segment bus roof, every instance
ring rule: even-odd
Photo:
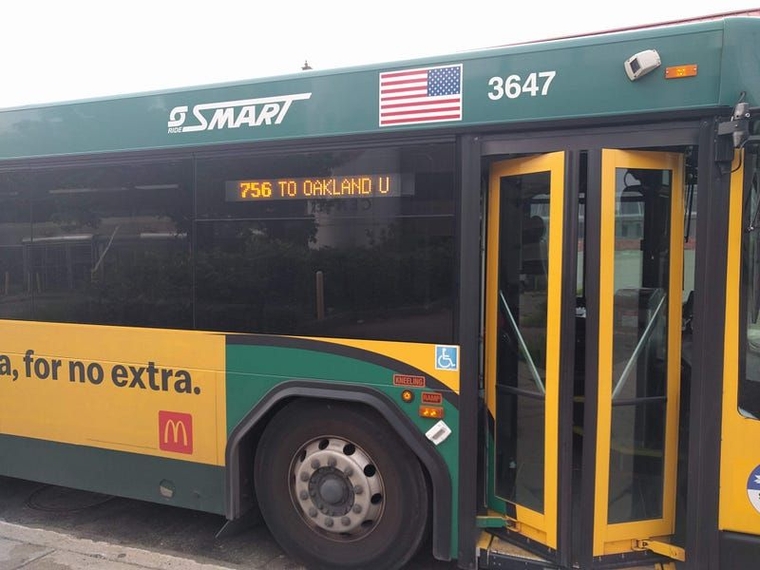
[[[751,106],[760,106],[760,18],[730,18],[525,44],[409,61],[326,71],[312,71],[281,77],[90,100],[0,110],[0,160],[227,144],[405,131],[484,129],[494,125],[637,116],[648,113],[696,112],[735,105],[744,91]],[[662,65],[632,82],[622,64],[634,54],[655,49]]]

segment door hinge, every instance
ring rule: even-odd
[[[665,542],[647,539],[637,539],[633,541],[633,548],[636,550],[648,550],[653,552],[682,562],[686,560],[685,549]]]

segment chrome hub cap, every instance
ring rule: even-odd
[[[294,458],[291,469],[291,496],[306,523],[318,532],[325,533],[336,539],[354,539],[368,534],[376,525],[383,513],[384,495],[383,481],[370,456],[360,448],[349,441],[335,437],[323,437],[307,443]]]

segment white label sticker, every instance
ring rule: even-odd
[[[438,422],[430,429],[425,434],[428,439],[436,445],[440,444],[448,438],[452,431],[445,422],[442,420]]]

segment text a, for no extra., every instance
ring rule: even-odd
[[[144,366],[138,366],[119,364],[104,366],[97,362],[67,361],[36,356],[31,349],[26,351],[22,359],[25,377],[46,380],[59,380],[63,375],[72,383],[87,383],[100,386],[107,379],[116,387],[193,394],[201,394],[201,388],[193,385],[191,374],[187,370],[163,368],[150,361]],[[9,356],[0,355],[0,375],[12,375],[15,381],[18,377],[18,372],[12,365]]]

